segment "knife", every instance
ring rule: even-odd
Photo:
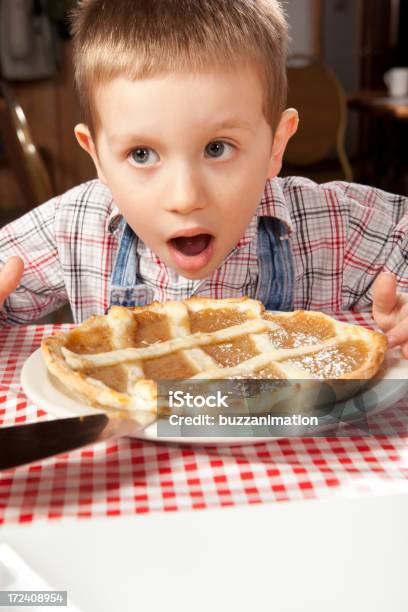
[[[103,441],[124,436],[131,436],[141,431],[148,425],[156,420],[156,415],[152,413],[140,413],[132,418],[116,417],[109,417],[104,413],[44,421],[36,423],[0,428],[0,470],[9,469]]]

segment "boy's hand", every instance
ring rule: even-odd
[[[386,332],[390,349],[401,344],[401,350],[403,357],[408,360],[408,294],[401,294],[397,293],[397,283],[394,275],[387,272],[382,272],[378,276],[373,284],[373,315],[374,319],[381,329]]]
[[[5,300],[16,288],[19,284],[24,272],[24,264],[22,259],[17,256],[12,256],[0,270],[0,308],[2,307]]]

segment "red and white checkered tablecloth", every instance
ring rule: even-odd
[[[349,437],[288,438],[237,446],[192,446],[149,442],[126,438],[111,443],[107,442],[0,473],[0,524],[70,517],[112,516],[159,511],[170,511],[286,501],[408,492],[408,435],[370,437],[353,435]],[[20,387],[20,371],[25,360],[40,344],[42,338],[60,329],[68,329],[70,325],[49,325],[0,329],[0,426],[9,426],[53,417],[27,399]],[[372,320],[368,314],[338,314],[341,320],[372,326]],[[408,410],[408,398],[388,409],[396,419]]]

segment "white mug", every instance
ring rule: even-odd
[[[384,75],[384,81],[388,88],[389,95],[392,97],[403,97],[408,95],[408,67],[398,67],[388,70]]]

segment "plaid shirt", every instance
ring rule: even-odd
[[[150,288],[154,299],[180,299],[195,294],[218,298],[245,295],[254,298],[258,277],[257,241],[258,216],[275,216],[286,224],[293,250],[295,274],[294,307],[331,312],[353,309],[366,311],[371,305],[370,287],[377,274],[384,269],[397,274],[400,290],[408,292],[408,199],[366,186],[341,182],[318,185],[305,178],[291,177],[268,180],[258,209],[236,247],[208,279],[193,281],[183,278],[170,269],[140,240],[138,246],[139,268],[142,282]],[[79,323],[94,314],[104,314],[109,306],[111,274],[119,244],[119,225],[121,216],[108,189],[96,179],[80,185],[34,209],[0,230],[0,261],[4,263],[13,255],[18,255],[25,261],[25,271],[21,284],[5,302],[0,317],[1,323],[15,325],[34,321],[69,301],[75,321]]]

